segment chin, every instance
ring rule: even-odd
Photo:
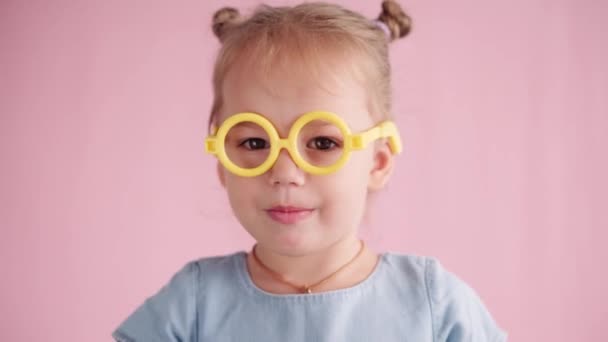
[[[315,249],[315,246],[311,245],[310,241],[305,234],[298,232],[286,232],[286,231],[275,233],[270,233],[266,231],[260,234],[255,234],[254,239],[265,248],[270,250],[274,253],[287,256],[297,256],[304,255]]]

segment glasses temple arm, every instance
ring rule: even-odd
[[[377,139],[382,138],[389,138],[389,145],[393,153],[396,154],[400,153],[402,148],[401,142],[397,128],[393,122],[389,121],[386,121],[367,131],[357,135],[352,136],[352,140],[351,142],[353,150],[359,150],[364,148],[371,142]]]

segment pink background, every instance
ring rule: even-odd
[[[212,13],[223,5],[235,5],[245,12],[259,1],[2,1],[0,5],[0,268],[0,341],[109,341],[111,331],[188,260],[250,248],[253,241],[233,219],[226,198],[215,177],[213,159],[202,152],[206,120],[211,102],[210,69],[218,44],[209,28]],[[608,277],[606,273],[608,141],[607,2],[563,0],[507,1],[406,1],[416,24],[412,36],[392,46],[396,114],[406,152],[398,159],[398,169],[363,235],[374,249],[433,256],[475,288],[511,341],[607,341]],[[379,1],[338,1],[373,18],[379,13]]]

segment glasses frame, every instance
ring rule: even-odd
[[[275,164],[282,148],[286,149],[298,167],[311,174],[318,175],[326,175],[337,171],[348,161],[352,152],[366,148],[369,143],[381,138],[388,138],[389,146],[393,154],[399,154],[402,148],[401,141],[397,127],[392,121],[386,120],[363,132],[352,134],[350,129],[344,120],[335,113],[324,111],[311,111],[300,116],[291,127],[287,138],[281,138],[274,125],[266,118],[260,114],[249,112],[242,112],[229,116],[218,128],[213,125],[211,134],[205,140],[205,151],[216,156],[224,167],[234,174],[244,177],[256,177],[266,172]],[[344,139],[342,156],[332,165],[321,167],[310,164],[299,154],[297,138],[301,130],[305,125],[314,120],[322,120],[332,123],[340,130]],[[261,164],[254,168],[242,168],[232,162],[225,151],[225,139],[229,131],[236,125],[243,122],[251,122],[260,126],[266,133],[270,141],[270,149],[267,159]]]

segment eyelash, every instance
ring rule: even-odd
[[[322,151],[327,151],[331,150],[335,148],[341,148],[340,142],[334,140],[328,137],[320,136],[321,137],[316,137],[310,140],[306,145],[307,149],[308,148],[316,149]],[[249,138],[242,141],[238,146],[246,148],[248,150],[252,151],[256,150],[265,149],[269,147],[269,143],[265,140],[261,138]],[[329,148],[317,148],[314,144],[320,142],[320,141],[329,142],[330,146]],[[251,148],[250,143],[254,141],[257,142],[263,142],[264,146],[261,148]]]
[[[331,147],[326,149],[317,149],[323,151],[328,151],[334,149],[332,148],[337,148],[341,147],[339,143],[332,139],[328,137],[320,136],[322,137],[316,137],[310,140],[306,145],[306,147],[311,148],[317,148],[315,147],[311,147],[310,145],[320,141],[329,142],[330,142]]]
[[[237,146],[241,147],[243,146],[244,147],[248,150],[254,151],[255,150],[259,150],[262,148],[252,148],[248,146],[247,146],[249,142],[256,141],[260,141],[264,142],[264,149],[269,147],[269,143],[265,140],[261,138],[249,138],[244,140]]]

